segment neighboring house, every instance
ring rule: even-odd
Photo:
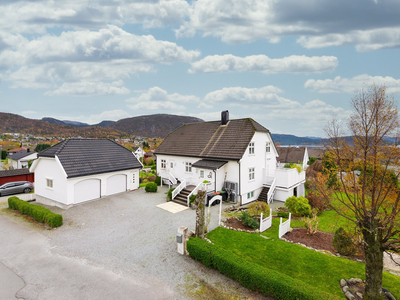
[[[23,151],[27,151],[29,149],[26,147],[18,147],[20,148],[15,148],[8,151],[7,150],[7,155],[11,155],[10,156],[16,153]]]
[[[142,148],[140,147],[133,147],[133,152],[135,156],[139,159],[144,156],[144,153]]]
[[[34,160],[37,159],[37,152],[31,151],[27,148],[26,149],[28,150],[21,150],[17,152],[13,152],[9,151],[7,157],[10,167],[10,169],[15,169],[28,168],[28,164],[30,160]],[[18,148],[16,149],[20,149],[22,148]]]
[[[150,150],[144,153],[144,159],[150,158],[154,160],[155,162],[156,160],[155,150]]]
[[[308,153],[309,157],[314,157],[321,161],[326,150],[325,149],[317,148],[308,148]]]
[[[209,181],[207,188],[209,192],[224,190],[228,190],[231,200],[238,201],[243,205],[259,199],[269,202],[273,199],[283,201],[294,195],[304,195],[305,171],[300,173],[295,169],[287,169],[277,166],[278,153],[274,144],[269,130],[250,118],[229,120],[228,112],[222,112],[221,121],[217,121],[189,124],[185,124],[167,136],[155,152],[157,159],[157,172],[165,179],[175,182],[179,181],[183,184],[177,187],[178,192],[185,185],[195,185],[198,189],[203,181]]]
[[[285,164],[290,163],[294,163],[300,165],[305,170],[307,167],[308,162],[309,158],[308,151],[307,147],[277,147],[277,152],[278,150],[279,157],[278,161],[281,167],[284,167]]]
[[[142,167],[142,165],[133,153],[126,148],[108,139],[68,139],[57,144],[39,153],[38,158],[31,167],[31,171],[35,173],[35,186],[36,200],[40,203],[57,206],[63,208],[68,208],[76,204],[114,194],[139,188],[139,171]]]
[[[0,185],[1,185],[5,183],[16,181],[25,181],[34,182],[34,173],[31,173],[29,169],[25,168],[24,169],[6,170],[0,171]]]

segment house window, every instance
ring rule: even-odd
[[[53,188],[53,180],[51,179],[46,179],[46,184],[48,188]]]
[[[191,174],[192,170],[192,163],[188,162],[186,162],[185,165],[185,170],[186,172],[190,172]]]
[[[172,162],[170,162],[170,168],[173,169],[174,167],[174,163]]]
[[[250,192],[247,194],[247,199],[249,199],[253,198],[254,194],[254,191]]]
[[[204,178],[204,170],[200,170],[200,178]]]
[[[254,180],[255,178],[255,168],[249,168],[249,180]]]
[[[250,142],[249,145],[249,154],[255,154],[255,143],[254,142]]]
[[[162,159],[161,160],[161,169],[166,169],[166,160]]]
[[[271,149],[270,151],[270,144],[269,141],[266,145],[266,153],[270,153]]]

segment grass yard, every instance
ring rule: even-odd
[[[260,236],[260,234],[239,232],[219,227],[209,233],[207,237],[215,244],[231,251],[243,258],[246,257],[252,262],[277,271],[298,279],[308,284],[316,287],[339,298],[345,298],[339,287],[339,282],[342,277],[348,279],[354,277],[365,279],[365,275],[364,264],[347,259],[333,256],[317,252],[298,245],[289,243],[278,239],[279,218],[274,218],[272,227],[261,235],[270,238],[268,239]],[[400,277],[384,272],[383,286],[389,289],[396,298],[400,298]],[[328,212],[325,217],[324,222],[327,229],[333,230],[327,223],[336,220],[336,216]],[[338,224],[346,220],[337,220]]]

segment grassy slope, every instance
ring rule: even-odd
[[[364,265],[344,258],[336,257],[311,250],[298,245],[292,244],[278,239],[278,235],[279,219],[274,218],[272,228],[261,234],[271,239],[266,239],[257,234],[253,234],[233,231],[219,227],[209,233],[207,237],[213,241],[214,243],[232,251],[242,257],[246,256],[250,260],[266,267],[283,273],[290,276],[301,280],[320,289],[337,296],[343,298],[343,295],[339,287],[339,282],[341,278],[346,278],[357,277],[365,279],[364,272]],[[395,297],[400,298],[400,277],[384,272],[384,286],[392,292]]]

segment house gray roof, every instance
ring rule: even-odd
[[[205,122],[199,123],[186,124],[182,126],[168,135],[156,150],[154,154],[162,154],[184,156],[189,156],[202,158],[221,159],[239,160],[247,149],[248,145],[256,131],[269,133],[269,130],[250,118],[230,120],[227,125],[222,126],[220,121]]]
[[[39,153],[37,157],[58,157],[69,179],[70,178],[118,171],[141,168],[142,166],[133,153],[126,148],[108,139],[67,139]]]
[[[304,157],[305,153],[306,147],[277,147],[277,149],[279,156],[279,162],[284,163],[296,163],[303,162]]]
[[[6,170],[4,170],[0,171],[0,177],[5,177],[21,175],[29,174],[31,173],[28,168],[21,168],[23,169]]]
[[[229,162],[227,161],[223,161],[211,160],[201,159],[193,164],[192,166],[196,168],[200,168],[207,169],[216,170],[218,169],[227,163]]]
[[[309,147],[308,152],[309,157],[316,157],[318,159],[322,159],[323,156],[326,150],[325,149],[315,148],[310,148]]]
[[[9,158],[13,160],[15,160],[15,161],[32,154],[37,153],[33,151],[28,152],[25,150],[22,151],[14,153],[11,155],[7,155],[7,158]]]

